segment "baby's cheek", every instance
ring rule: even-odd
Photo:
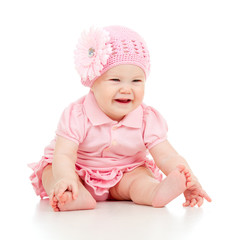
[[[144,97],[144,90],[140,90],[137,94],[136,97],[137,99],[138,100],[136,101],[140,103],[138,104],[139,106],[142,102]]]

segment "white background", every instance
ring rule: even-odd
[[[223,237],[236,240],[236,224],[232,219],[236,214],[236,165],[237,158],[236,154],[237,116],[236,110],[237,52],[237,1],[202,0],[158,1],[149,0],[139,1],[118,0],[82,1],[27,0],[15,1],[0,1],[0,92],[1,116],[0,120],[1,152],[1,215],[4,240],[19,237],[38,239],[88,239],[92,238],[103,239],[194,239],[212,237]],[[206,191],[213,199],[212,203],[205,203],[201,209],[182,208],[183,196],[177,199],[163,209],[155,209],[148,207],[138,206],[128,202],[107,202],[98,204],[97,210],[65,213],[53,213],[47,201],[41,201],[34,193],[28,178],[31,173],[26,164],[39,161],[43,153],[43,149],[52,139],[61,113],[68,104],[86,94],[89,90],[80,84],[80,80],[74,68],[73,52],[81,32],[93,25],[101,27],[114,24],[127,26],[140,33],[147,42],[151,57],[151,73],[147,81],[145,103],[158,109],[169,123],[169,139],[178,152],[185,157]]]

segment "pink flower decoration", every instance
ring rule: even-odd
[[[96,29],[92,27],[88,33],[84,31],[82,34],[75,51],[75,62],[76,68],[81,77],[83,82],[90,81],[96,77],[100,76],[100,72],[105,64],[106,64],[110,54],[112,51],[111,44],[108,43],[110,39],[109,34],[110,33],[103,29]]]

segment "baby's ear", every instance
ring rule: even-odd
[[[94,94],[94,84],[93,84],[90,89]]]

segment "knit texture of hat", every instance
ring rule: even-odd
[[[147,48],[146,44],[142,37],[137,33],[130,29],[122,26],[110,26],[100,29],[91,28],[89,32],[83,32],[81,37],[78,42],[77,47],[75,51],[75,62],[76,68],[81,78],[81,81],[84,86],[91,87],[96,79],[104,73],[113,67],[118,65],[125,64],[131,64],[139,66],[144,72],[147,79],[150,69],[150,59],[149,52]]]

